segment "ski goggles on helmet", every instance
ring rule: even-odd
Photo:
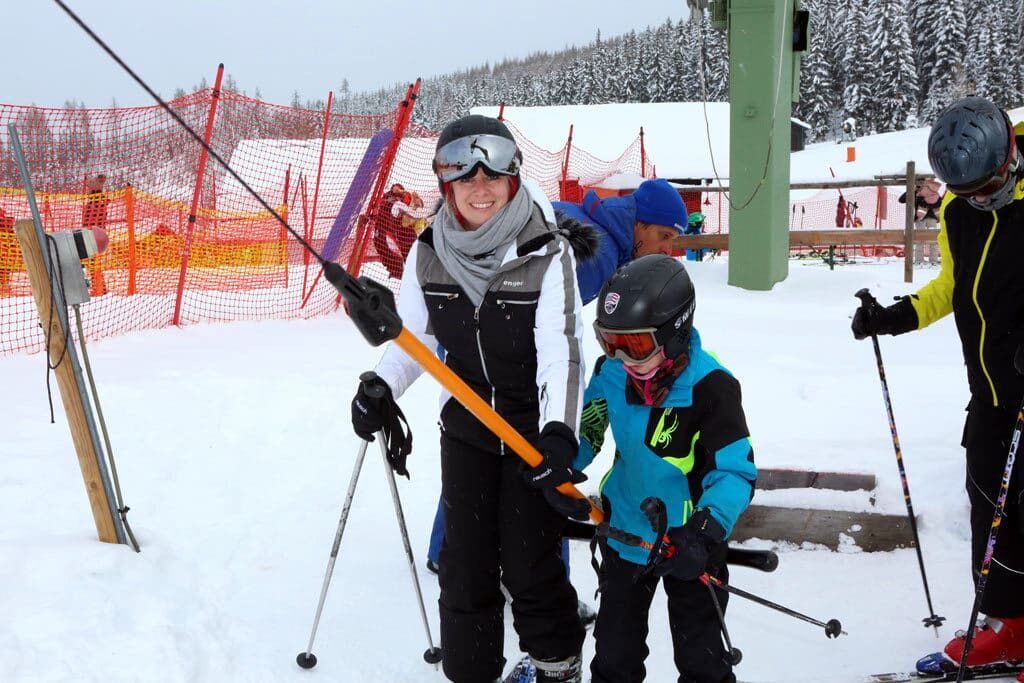
[[[663,347],[656,337],[657,328],[651,327],[626,330],[619,330],[606,328],[600,325],[595,320],[594,327],[600,345],[605,354],[610,357],[634,364],[641,364],[653,359]]]
[[[457,179],[467,174],[480,164],[496,174],[513,176],[519,173],[521,158],[515,141],[497,135],[481,134],[463,137],[452,141],[437,150],[433,162],[433,170],[440,180],[446,183]]]

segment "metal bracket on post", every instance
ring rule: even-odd
[[[8,127],[13,152],[25,190],[35,230],[27,225],[28,221],[16,221],[16,227],[44,327],[44,332],[52,344],[60,346],[59,353],[65,356],[55,371],[99,538],[102,542],[128,544],[126,533],[116,509],[114,493],[77,353],[71,333],[65,296],[52,261],[57,257],[48,246],[16,125],[12,123]],[[57,315],[43,315],[43,307]],[[45,321],[52,319],[52,324],[46,328]],[[80,261],[72,266],[80,268]]]

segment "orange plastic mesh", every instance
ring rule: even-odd
[[[310,317],[334,311],[339,304],[335,290],[322,280],[317,262],[214,160],[209,158],[200,184],[194,222],[189,220],[202,146],[158,106],[109,109],[54,109],[0,104],[0,311],[0,355],[41,351],[45,346],[16,239],[11,230],[12,219],[31,216],[7,135],[7,124],[16,123],[46,231],[58,231],[84,226],[104,226],[111,240],[107,252],[85,263],[94,297],[82,310],[87,337],[93,339],[170,325],[181,296],[180,323]],[[337,222],[340,248],[334,259],[397,289],[405,254],[441,196],[431,166],[437,133],[409,123],[389,168],[381,166],[381,157],[366,154],[384,130],[394,130],[404,108],[380,116],[359,116],[280,106],[222,90],[216,104],[210,147],[320,252]],[[604,161],[571,146],[566,176],[590,186],[617,172],[640,172],[639,137],[616,160]],[[509,122],[525,157],[524,175],[537,181],[551,199],[558,199],[567,147],[550,152],[529,141]],[[171,108],[201,135],[205,129],[215,91],[206,89],[170,101]],[[380,173],[385,174],[382,197],[374,204],[369,191],[359,194],[348,223],[337,219],[354,182],[373,187]],[[361,224],[373,229],[360,246],[354,243]],[[374,156],[362,175],[356,178],[365,156]],[[646,159],[645,175],[652,175],[653,161]]]

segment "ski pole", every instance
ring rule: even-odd
[[[835,638],[841,635],[848,635],[842,628],[841,622],[837,619],[833,618],[823,622],[733,586],[725,583],[705,573],[698,579],[707,584],[711,584],[730,593],[747,599],[787,615],[823,628],[828,638]]]
[[[1013,432],[996,503],[992,522],[978,578],[975,597],[957,673],[956,683],[961,683],[965,678],[967,657],[973,641],[975,623],[980,610],[981,600],[985,590],[997,539],[1004,511],[1018,446],[1024,429],[1024,399],[1022,398]]]
[[[542,462],[543,456],[503,418],[485,402],[460,378],[439,360],[434,353],[405,328],[397,313],[393,293],[381,284],[365,276],[354,278],[341,266],[328,260],[291,227],[283,217],[272,207],[191,127],[80,18],[61,0],[53,0],[63,11],[180,125],[230,175],[276,220],[293,236],[299,245],[318,260],[326,278],[344,299],[348,313],[366,340],[375,347],[392,340],[438,381],[472,414],[530,465],[535,467]],[[578,499],[587,499],[568,481],[556,488],[563,495]],[[603,513],[591,502],[590,518],[596,523],[603,521]]]
[[[778,556],[774,551],[746,548],[728,547],[726,561],[727,565],[751,568],[767,573],[773,572],[777,569],[779,561]],[[646,542],[640,537],[610,526],[606,523],[597,526],[593,525],[577,523],[577,525],[568,525],[567,530],[582,527],[587,527],[594,530],[593,535],[585,537],[567,532],[564,537],[577,540],[589,540],[595,535],[616,539],[625,543],[650,550],[652,544]]]
[[[871,337],[885,405],[889,422],[890,430],[905,501],[909,523],[912,533],[926,599],[930,615],[922,620],[925,627],[931,626],[935,628],[936,635],[945,618],[936,614],[932,604],[915,516],[913,509],[908,479],[905,471],[899,439],[897,431],[877,335],[872,333]],[[878,302],[866,287],[854,294],[867,307],[879,307]]]
[[[440,648],[434,646],[418,577],[415,567],[415,563],[395,478],[394,470],[388,461],[386,447],[384,443],[383,433],[378,433],[378,441],[380,445],[382,458],[399,526],[413,584],[418,602],[422,621],[428,641],[428,647],[423,656],[425,661],[432,664],[438,664],[442,659],[442,652]],[[384,389],[378,385],[369,391],[377,391],[383,396]]]
[[[367,449],[368,442],[360,439],[361,443],[357,455],[330,555],[308,644],[306,650],[297,655],[296,662],[301,668],[309,669],[317,665],[317,658],[312,652],[313,644],[317,631],[327,593],[332,577],[336,560],[354,496],[356,487]]]
[[[714,588],[711,584],[705,583],[708,589],[710,597],[717,615],[727,652],[728,662],[733,666],[738,665],[742,660],[742,651],[737,648],[733,647],[726,623],[724,614]]]
[[[705,573],[698,578],[703,582],[712,584],[716,587],[793,617],[824,628],[827,637],[832,638],[841,635],[848,635],[842,628],[841,622],[837,619],[831,619],[827,622],[822,622],[783,606],[725,583]],[[605,523],[598,526],[597,534],[629,545],[650,549],[656,545],[648,543],[637,535],[612,527]]]
[[[675,554],[676,548],[666,533],[668,525],[666,505],[662,499],[654,495],[643,500],[640,506],[656,535],[657,541],[652,546],[649,559],[644,571],[649,573],[660,560],[671,558]],[[738,648],[734,648],[726,625],[724,613],[719,602],[713,586],[705,581],[718,621],[725,645],[727,661],[735,667],[742,659],[742,653]]]

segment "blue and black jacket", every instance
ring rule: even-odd
[[[645,406],[631,386],[621,360],[603,357],[597,362],[584,396],[580,448],[573,466],[582,470],[589,465],[601,449],[609,423],[616,447],[613,465],[601,480],[600,490],[606,506],[606,520],[613,526],[654,542],[654,534],[639,505],[647,496],[658,496],[666,503],[669,527],[683,525],[696,508],[706,508],[728,535],[751,500],[757,472],[742,406],[740,384],[711,354],[703,350],[696,328],[691,334],[689,366],[677,378],[660,407]],[[647,562],[648,551],[609,539],[609,545],[624,559],[641,565]]]

